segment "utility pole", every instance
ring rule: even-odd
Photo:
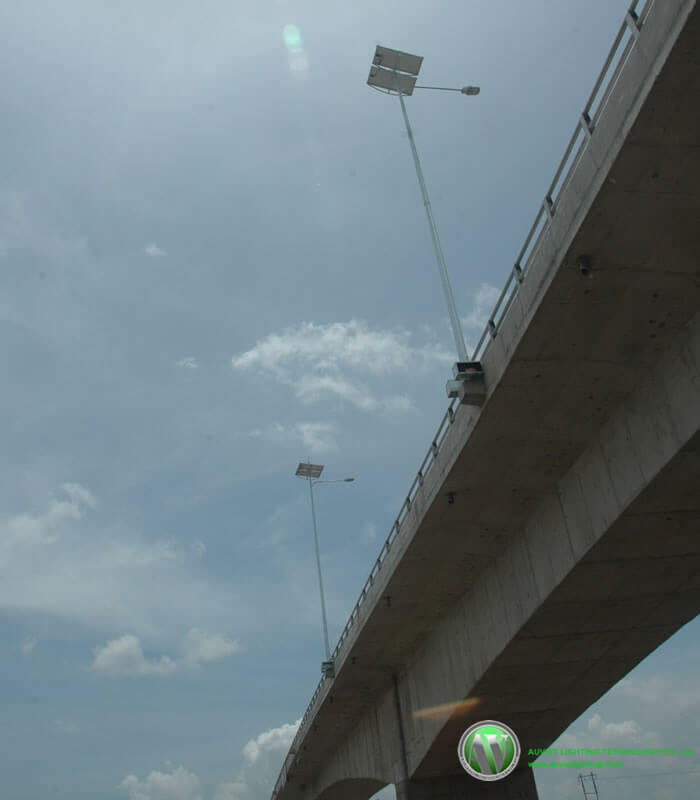
[[[596,776],[593,772],[588,775],[578,775],[582,790],[585,798],[595,798],[595,800],[599,800],[599,796],[596,781]],[[588,789],[585,782],[586,778],[590,778],[592,785],[592,790]]]

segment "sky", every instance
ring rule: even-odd
[[[11,0],[0,5],[0,414],[0,771],[7,800],[265,800],[316,684],[323,653],[308,492],[294,473],[299,460],[323,463],[327,480],[355,477],[355,482],[317,486],[316,495],[331,648],[337,639],[448,404],[444,388],[456,355],[398,101],[365,85],[376,44],[424,55],[421,81],[435,86],[481,85],[479,97],[418,90],[407,102],[467,342],[473,347],[514,261],[626,10],[627,0],[533,0],[527,3],[441,0],[432,3],[290,2]],[[700,627],[695,619],[573,724],[560,741],[590,746],[657,742],[662,747],[700,747]],[[640,761],[598,781],[602,798],[635,799],[642,786],[652,800],[698,796],[699,760]],[[538,772],[542,798],[580,797],[576,776]]]

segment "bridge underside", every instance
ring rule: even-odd
[[[485,676],[474,685],[469,697],[480,699],[470,712],[454,715],[438,735],[415,775],[443,775],[455,771],[454,744],[468,725],[483,718],[503,720],[516,731],[524,748],[547,747],[593,703],[600,698],[644,658],[700,612],[700,433],[696,433],[569,573],[493,662]]]

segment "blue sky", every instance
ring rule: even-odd
[[[13,800],[264,800],[319,676],[322,653],[307,488],[293,475],[307,457],[327,465],[324,478],[356,477],[355,483],[318,487],[317,501],[331,640],[336,640],[447,406],[444,385],[455,355],[398,101],[365,86],[376,43],[424,55],[422,80],[431,85],[480,84],[480,96],[418,91],[407,102],[467,340],[474,344],[518,251],[626,9],[626,0],[436,3],[22,1],[0,7],[0,761],[4,795]],[[692,622],[570,728],[564,741],[699,745],[698,624]],[[647,776],[642,781],[655,800],[696,796],[698,775]],[[615,797],[636,796],[641,775],[667,765],[631,767],[615,780]],[[576,781],[538,774],[542,797],[579,797]]]

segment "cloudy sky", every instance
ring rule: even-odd
[[[425,91],[407,100],[467,340],[474,343],[519,248],[626,9],[627,0],[370,2],[170,0],[9,0],[0,6],[0,406],[0,771],[7,800],[264,800],[318,678],[322,650],[307,492],[293,471],[307,457],[327,465],[324,478],[356,477],[355,483],[318,487],[317,499],[331,638],[335,642],[443,414],[453,345],[398,102],[365,86],[376,43],[425,55],[421,79],[431,85],[481,84],[480,97]],[[564,741],[700,747],[699,626],[692,622],[570,728]],[[600,780],[608,796],[631,800],[643,785],[653,799],[693,797],[691,765],[641,764]],[[543,797],[579,797],[576,778],[537,774]]]

